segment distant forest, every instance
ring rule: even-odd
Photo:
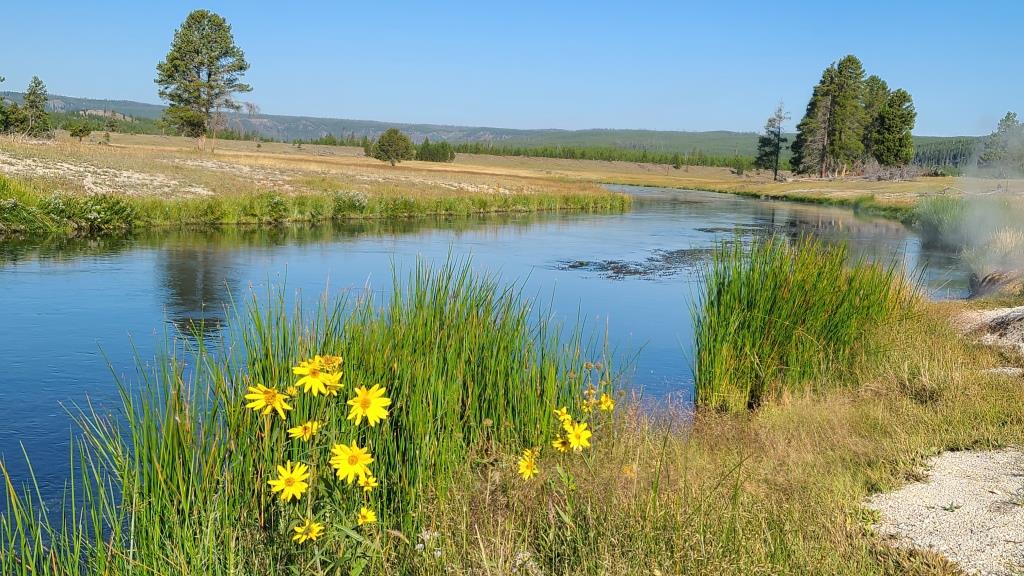
[[[449,142],[457,153],[465,153],[657,163],[672,166],[722,166],[745,170],[752,166],[757,150],[758,134],[721,131],[707,132],[686,132],[607,129],[583,130],[525,130],[386,123],[380,122],[263,115],[252,117],[239,114],[230,116],[226,127],[216,132],[219,139],[365,147],[391,125],[397,126],[418,144],[428,137],[433,142]],[[51,96],[49,104],[52,126],[65,129],[78,122],[85,122],[91,131],[157,135],[167,133],[158,118],[163,107],[139,102],[85,99]],[[986,137],[914,137],[913,165],[954,173],[975,165]],[[17,92],[1,92],[0,98],[21,103],[23,95]],[[788,148],[783,152],[783,166],[787,169],[790,155]],[[287,137],[314,130],[316,135]],[[787,133],[791,141],[795,134]]]

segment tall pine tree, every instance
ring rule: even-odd
[[[242,50],[235,44],[230,26],[223,17],[206,10],[194,10],[175,33],[169,53],[157,66],[157,77],[154,81],[160,86],[159,96],[171,103],[164,114],[164,122],[187,136],[197,137],[206,135],[213,126],[216,114],[223,109],[238,110],[241,106],[232,98],[235,93],[251,91],[251,87],[240,80],[249,67]]]
[[[775,111],[766,122],[764,134],[759,137],[758,144],[758,153],[754,163],[757,168],[773,170],[773,179],[778,180],[782,146],[788,140],[783,134],[783,123],[790,118],[785,111],[781,101]]]
[[[38,77],[33,76],[24,95],[20,121],[21,131],[28,135],[37,137],[46,135],[50,133],[49,117],[45,109],[48,97],[45,85]]]
[[[820,81],[814,88],[803,117],[797,126],[797,134],[791,147],[792,155],[790,162],[794,171],[801,174],[817,174],[824,176],[828,163],[827,149],[829,141],[835,70],[833,64],[824,70]]]
[[[908,165],[914,156],[914,146],[912,136],[912,132],[916,119],[916,113],[911,96],[908,92],[902,89],[897,89],[890,94],[878,115],[877,125],[873,133],[872,149],[874,157],[881,165],[891,167]]]
[[[845,175],[848,169],[861,158],[864,150],[863,137],[865,118],[862,103],[864,88],[864,70],[860,61],[855,56],[849,55],[839,61],[836,67],[832,92],[829,132],[829,139],[826,151],[831,163],[831,169],[834,175]]]
[[[878,131],[881,112],[885,106],[890,94],[890,91],[886,82],[876,75],[871,75],[864,81],[863,104],[865,120],[865,126],[863,140],[865,158],[875,156],[873,151],[875,135]]]

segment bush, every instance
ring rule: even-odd
[[[388,162],[393,166],[397,163],[403,160],[412,160],[415,156],[415,148],[410,139],[404,134],[397,129],[391,128],[384,132],[372,147],[371,152],[371,156],[382,161]]]

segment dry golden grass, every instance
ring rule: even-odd
[[[836,203],[850,203],[868,198],[880,205],[906,209],[924,195],[988,190],[997,185],[1009,186],[1011,192],[1024,192],[1024,182],[949,177],[921,178],[905,181],[793,179],[775,183],[765,171],[737,175],[727,168],[701,167],[673,168],[669,166],[615,161],[572,160],[459,154],[454,163],[405,162],[393,167],[362,155],[359,148],[292,144],[219,141],[208,143],[206,151],[198,149],[196,140],[183,137],[112,134],[109,146],[101,145],[101,136],[94,134],[82,144],[62,134],[56,141],[40,143],[0,139],[0,154],[93,167],[92,182],[103,182],[103,169],[168,178],[176,184],[157,189],[155,193],[185,196],[205,193],[231,194],[270,189],[283,193],[299,193],[341,187],[371,194],[447,196],[467,192],[517,194],[600,193],[599,184],[609,183],[705,190]],[[80,178],[40,175],[27,170],[19,177],[53,182],[71,191],[87,191],[90,187]],[[125,193],[140,193],[126,188]]]

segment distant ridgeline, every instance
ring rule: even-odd
[[[428,139],[436,146],[447,142],[455,152],[463,153],[655,163],[673,166],[722,166],[743,170],[751,168],[756,151],[758,134],[754,133],[722,131],[693,132],[611,129],[571,130],[539,129],[535,130],[397,123],[293,116],[229,114],[224,128],[216,132],[220,139],[282,142],[361,147],[365,149],[387,128],[396,127],[418,144]],[[91,130],[154,135],[168,133],[159,121],[165,106],[122,100],[102,100],[51,95],[47,103],[55,127],[65,128],[74,123],[86,123]],[[984,137],[914,137],[915,153],[913,164],[926,167],[948,167],[958,170],[976,162]],[[0,98],[21,103],[24,95],[17,92],[0,92]],[[449,157],[449,149],[440,152],[430,151],[430,156]],[[788,164],[789,149],[783,152],[784,165]]]

